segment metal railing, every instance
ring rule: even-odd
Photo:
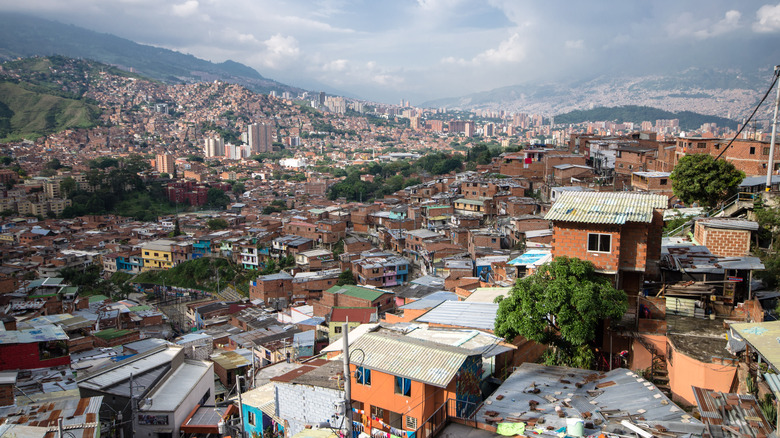
[[[477,428],[476,414],[480,405],[476,403],[462,400],[449,399],[436,410],[417,430],[415,434],[416,438],[430,438],[435,436],[451,422],[456,421],[462,424]]]
[[[744,202],[755,202],[757,195],[760,196],[760,193],[740,192],[726,200],[721,206],[716,207],[701,215],[700,217],[714,217],[726,210],[732,206]],[[695,218],[692,217],[690,220],[672,230],[663,233],[663,237],[678,236],[683,230],[691,225]]]

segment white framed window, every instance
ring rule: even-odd
[[[611,240],[612,236],[610,234],[588,233],[588,252],[598,252],[607,253],[611,252]]]

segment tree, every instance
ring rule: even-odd
[[[63,193],[67,196],[74,191],[77,187],[77,183],[74,178],[70,177],[65,177],[60,183],[60,188]]]
[[[245,186],[244,183],[238,182],[237,182],[232,185],[232,189],[233,193],[237,196],[239,196],[243,194],[245,190]]]
[[[207,221],[207,226],[208,226],[210,230],[217,230],[224,229],[228,228],[229,224],[228,223],[225,219],[219,218],[214,218]]]
[[[353,272],[350,268],[346,270],[341,272],[337,280],[336,284],[337,286],[348,285],[355,285],[356,283]]]
[[[614,289],[609,278],[597,274],[592,263],[574,258],[560,257],[542,266],[532,275],[518,280],[507,297],[499,297],[499,307],[495,325],[495,334],[510,340],[519,335],[548,346],[544,359],[546,364],[591,368],[596,360],[590,343],[596,338],[596,330],[604,319],[620,319],[628,308],[625,292]]]
[[[229,197],[225,193],[223,190],[216,188],[210,188],[207,192],[207,205],[213,208],[217,208],[222,209],[226,208],[230,201]]]
[[[178,219],[176,219],[175,222],[173,233],[173,237],[176,237],[182,234],[180,226]]]
[[[739,185],[745,177],[745,173],[739,170],[731,163],[725,160],[715,160],[710,154],[693,154],[684,156],[680,159],[670,175],[672,181],[674,195],[687,204],[698,203],[704,206],[713,207],[735,194]]]

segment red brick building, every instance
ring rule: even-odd
[[[376,309],[381,314],[393,310],[395,303],[395,293],[380,289],[349,285],[335,286],[323,292],[322,298],[317,302],[314,303],[314,316],[324,316],[329,315],[334,307],[370,307]]]
[[[700,244],[706,247],[713,254],[722,257],[743,257],[749,255],[752,232],[758,230],[758,223],[751,221],[738,218],[708,218],[697,220],[694,227],[694,239]]]
[[[287,273],[282,271],[276,274],[261,276],[250,282],[250,299],[254,300],[259,299],[268,305],[281,301],[289,304],[293,289],[292,284],[293,277]]]
[[[747,176],[766,175],[770,144],[762,141],[738,139],[733,142],[729,148],[724,149],[731,139],[691,137],[683,137],[676,140],[674,155],[669,157],[674,160],[672,166],[678,162],[681,157],[690,154],[706,153],[716,157],[723,152],[722,158],[732,163],[738,169],[744,172]],[[780,148],[776,148],[774,160],[775,173],[780,169]]]
[[[599,272],[614,276],[616,287],[631,292],[637,292],[645,279],[653,278],[658,275],[663,223],[662,211],[667,205],[667,197],[659,195],[634,192],[563,192],[544,218],[553,221],[553,258],[564,256],[587,260],[593,263]]]

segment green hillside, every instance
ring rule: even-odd
[[[229,60],[222,63],[213,63],[193,56],[162,48],[139,44],[113,35],[98,33],[74,26],[14,13],[0,13],[0,60],[8,60],[38,56],[60,55],[72,58],[87,58],[106,64],[116,66],[124,70],[133,71],[148,77],[168,83],[176,83],[209,82],[216,79],[245,86],[253,91],[266,93],[271,90],[297,92],[302,90],[264,77],[248,66]]]
[[[726,118],[701,114],[688,111],[672,112],[645,106],[626,105],[617,107],[599,107],[588,110],[577,110],[555,116],[555,124],[575,124],[590,121],[612,121],[620,123],[632,122],[638,124],[644,121],[650,121],[654,123],[656,120],[679,119],[681,129],[686,130],[699,129],[703,123],[715,123],[720,127],[728,127],[732,129],[737,129],[738,122]]]
[[[86,128],[95,126],[100,112],[98,107],[79,100],[28,90],[22,84],[5,81],[0,83],[0,141],[13,141],[25,138],[35,138],[50,133],[72,128]]]

